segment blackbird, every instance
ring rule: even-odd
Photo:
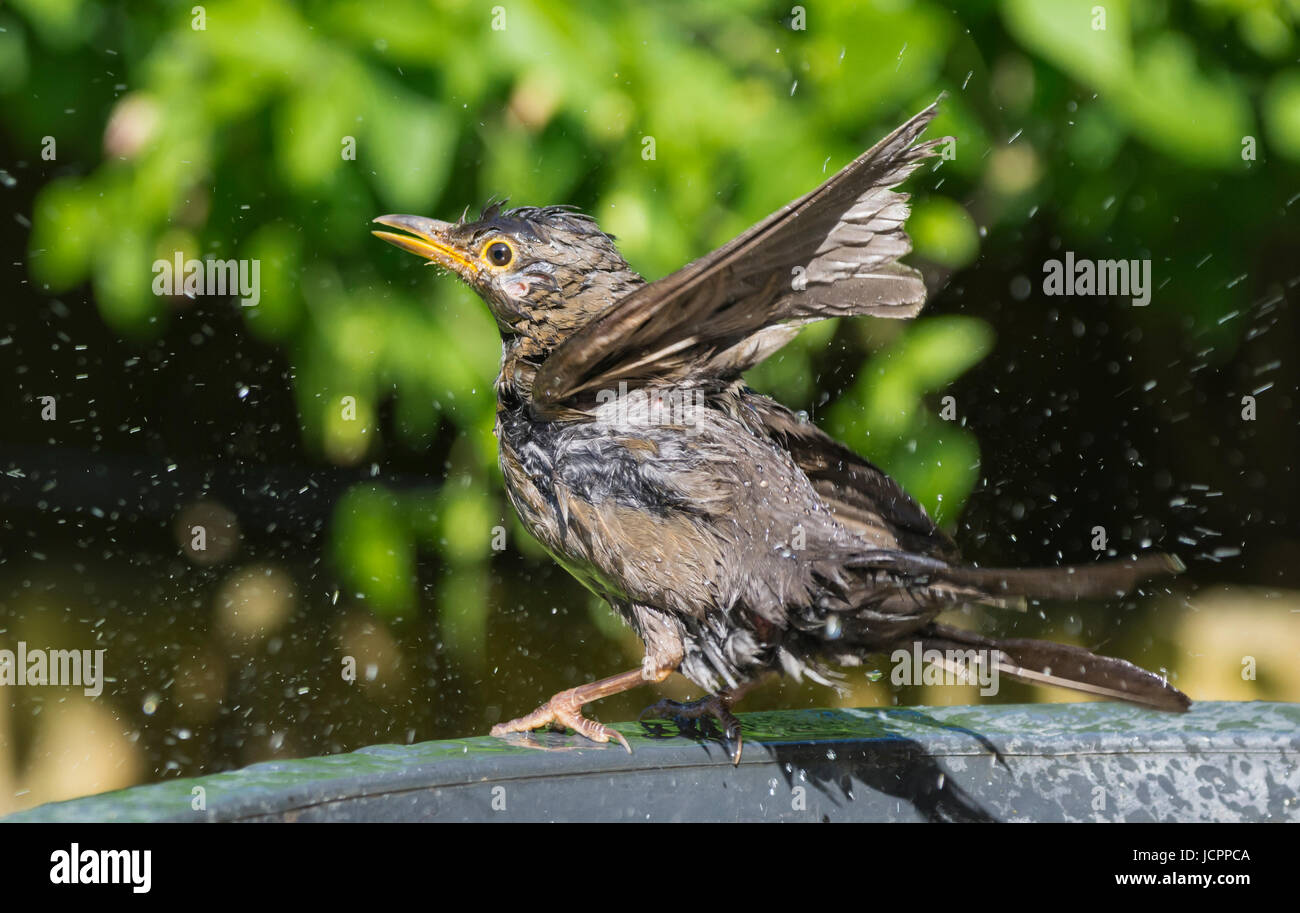
[[[741,729],[729,709],[738,696],[772,671],[833,685],[838,667],[914,645],[942,651],[970,674],[979,662],[1006,675],[1173,711],[1187,710],[1191,701],[1165,680],[1126,661],[1047,641],[989,638],[935,621],[943,610],[974,604],[1009,606],[1028,598],[1072,599],[1121,595],[1146,579],[1183,570],[1176,556],[1151,553],[1133,559],[1048,569],[992,569],[964,565],[953,542],[896,482],[802,416],[745,387],[741,373],[769,357],[810,322],[840,316],[911,318],[921,310],[927,291],[917,270],[897,262],[912,249],[904,229],[909,196],[894,189],[946,140],[917,141],[936,111],[936,101],[822,184],[713,252],[653,283],[636,274],[593,219],[567,206],[486,207],[478,219],[450,223],[413,215],[384,215],[374,222],[403,231],[372,233],[459,276],[485,300],[504,336],[495,429],[507,493],[524,524],[560,564],[613,607],[645,643],[641,668],[560,692],[532,713],[491,728],[494,736],[563,725],[597,742],[628,742],[618,731],[581,715],[592,701],[681,672],[708,696],[689,704],[662,701],[647,712],[685,720],[718,719],[739,758]]]

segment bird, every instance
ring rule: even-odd
[[[636,273],[593,218],[568,205],[506,207],[501,200],[453,223],[415,215],[380,215],[374,235],[460,278],[484,300],[500,330],[503,344],[494,428],[506,493],[523,524],[559,564],[612,607],[640,637],[645,649],[640,668],[558,692],[530,714],[491,727],[494,736],[565,727],[595,742],[629,744],[620,731],[583,715],[590,702],[681,673],[705,694],[695,702],[659,701],[642,715],[721,724],[735,764],[744,740],[732,707],[749,689],[777,674],[837,687],[845,668],[918,644],[972,674],[979,663],[1008,676],[1175,712],[1188,710],[1191,700],[1165,679],[1122,659],[1051,641],[991,638],[935,620],[944,611],[974,604],[1016,608],[1029,600],[1104,598],[1128,593],[1142,582],[1184,570],[1176,556],[1161,552],[1055,568],[987,568],[964,563],[956,544],[897,482],[806,418],[747,386],[742,374],[780,349],[810,323],[835,317],[914,318],[928,294],[920,271],[899,261],[912,250],[906,230],[910,196],[897,187],[950,139],[920,139],[939,107],[936,100],[827,180],[705,256],[654,282]]]

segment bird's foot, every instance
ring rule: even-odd
[[[507,722],[494,725],[490,731],[491,736],[501,737],[513,733],[526,732],[547,726],[557,729],[569,728],[588,739],[598,743],[606,743],[612,740],[617,741],[630,754],[631,748],[624,736],[612,728],[584,717],[581,712],[583,701],[576,688],[557,694],[530,714]]]
[[[738,765],[742,754],[743,742],[740,722],[730,710],[732,701],[728,696],[713,694],[690,702],[680,702],[664,699],[642,711],[638,720],[644,723],[647,718],[658,719],[671,719],[676,723],[683,734],[705,734],[696,725],[699,720],[715,721],[722,726],[722,740],[724,748],[729,751],[733,765]]]

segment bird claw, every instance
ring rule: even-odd
[[[743,739],[740,721],[731,713],[729,701],[721,696],[714,694],[689,702],[681,702],[663,699],[643,710],[637,719],[644,724],[647,717],[659,719],[672,719],[683,733],[698,728],[693,725],[701,719],[717,721],[723,729],[722,743],[730,755],[733,765],[739,765],[743,748]]]
[[[492,726],[490,734],[495,737],[503,737],[512,733],[528,732],[544,727],[561,730],[567,728],[594,742],[607,743],[612,740],[618,742],[630,755],[633,751],[623,734],[612,728],[584,717],[581,712],[581,705],[574,696],[572,691],[557,693],[545,704],[526,716]]]

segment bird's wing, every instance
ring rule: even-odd
[[[878,548],[896,548],[948,561],[961,557],[955,544],[901,486],[877,467],[831,437],[810,421],[802,421],[786,408],[771,399],[751,393],[743,393],[740,399],[746,414],[759,420],[758,430],[791,455],[838,521],[859,537]]]
[[[831,317],[864,314],[891,317],[913,317],[922,307],[926,290],[918,272],[895,261],[910,251],[910,241],[902,228],[908,214],[907,195],[894,190],[943,140],[915,143],[936,112],[937,101],[903,124],[816,189],[779,210],[717,250],[662,279],[641,287],[558,346],[539,369],[533,389],[533,400],[543,412],[585,391],[604,389],[620,381],[672,383],[702,379],[735,377],[789,340],[801,323]]]

